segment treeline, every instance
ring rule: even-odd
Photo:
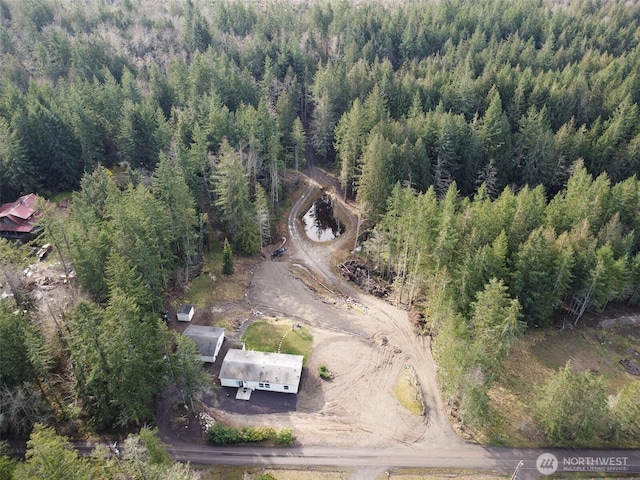
[[[235,0],[149,4],[143,0],[111,3],[103,0],[63,8],[54,1],[1,1],[0,48],[5,60],[0,69],[0,133],[2,140],[0,179],[3,198],[13,198],[20,192],[34,190],[44,195],[78,187],[83,174],[99,163],[108,167],[121,161],[153,170],[161,152],[175,156],[191,167],[185,174],[191,187],[209,169],[206,152],[216,154],[223,139],[242,154],[244,168],[254,184],[259,181],[275,204],[284,166],[294,167],[303,159],[305,130],[317,158],[337,167],[345,192],[355,195],[375,216],[384,210],[385,200],[396,180],[423,191],[433,184],[440,198],[454,180],[463,195],[472,195],[483,180],[494,197],[506,186],[542,185],[553,194],[562,188],[575,161],[580,158],[593,176],[605,172],[616,182],[638,171],[638,4],[616,1],[601,4],[588,0],[567,3],[491,1],[433,3],[420,1],[391,6],[370,2],[353,7],[348,1],[253,4]]]
[[[443,380],[442,385],[449,402],[460,405],[463,421],[478,427],[489,418],[487,392],[513,340],[528,327],[548,326],[554,317],[570,326],[575,325],[587,310],[603,310],[609,302],[625,302],[636,306],[640,301],[640,242],[639,229],[640,183],[635,176],[613,185],[605,173],[594,179],[580,162],[571,174],[566,187],[549,200],[543,187],[523,188],[516,194],[508,187],[493,201],[484,184],[473,198],[461,196],[454,182],[439,201],[433,187],[422,194],[396,184],[389,199],[387,210],[365,244],[365,251],[379,273],[393,283],[396,302],[424,304],[427,325],[435,339],[434,349]]]
[[[14,298],[4,299],[0,311],[0,341],[3,353],[0,363],[0,431],[20,435],[28,434],[34,422],[49,420],[75,430],[87,423],[98,432],[143,425],[153,419],[152,401],[165,385],[174,385],[182,394],[182,404],[191,404],[193,395],[208,383],[195,344],[187,338],[170,331],[161,319],[163,291],[189,281],[192,269],[202,256],[204,220],[196,215],[195,204],[179,166],[164,156],[155,170],[150,188],[132,178],[126,187],[120,188],[108,170],[101,166],[83,178],[67,212],[44,206],[43,237],[54,244],[66,275],[72,268],[83,293],[70,298],[66,307],[45,303],[47,309],[36,309],[19,275],[29,257],[3,240],[2,269]]]

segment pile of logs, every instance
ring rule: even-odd
[[[341,272],[343,276],[356,284],[361,288],[371,294],[381,298],[388,296],[389,292],[389,288],[385,284],[375,277],[371,277],[371,273],[367,265],[354,260],[350,260],[343,263],[340,267]]]

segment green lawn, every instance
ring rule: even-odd
[[[53,196],[49,199],[50,201],[51,202],[55,204],[63,202],[71,198],[73,194],[73,192],[62,192]]]
[[[277,352],[281,343],[280,353],[303,355],[305,365],[311,353],[313,338],[307,327],[297,328],[291,328],[295,323],[280,319],[273,322],[256,322],[249,326],[243,338],[247,349],[259,351],[272,352]]]

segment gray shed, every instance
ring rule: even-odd
[[[177,320],[180,321],[185,321],[185,322],[189,321],[193,318],[195,311],[193,306],[188,304],[184,304],[179,307],[177,311]]]
[[[189,325],[185,330],[183,334],[191,338],[198,348],[201,360],[204,362],[214,363],[216,359],[225,338],[225,334],[224,329],[217,327],[194,325]]]

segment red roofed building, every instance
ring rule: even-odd
[[[37,224],[42,212],[36,211],[36,204],[37,196],[32,193],[24,196],[13,202],[0,205],[0,236],[13,239],[26,240],[38,231]]]

